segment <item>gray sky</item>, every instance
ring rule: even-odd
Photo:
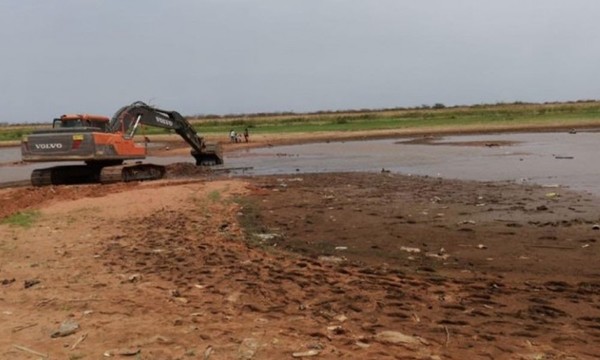
[[[121,106],[138,99],[186,114],[329,110],[391,107],[441,103],[448,105],[525,101],[533,102],[600,98],[600,88],[600,1],[592,0],[411,0],[0,0],[0,122],[44,122],[65,112],[85,112],[111,115]]]

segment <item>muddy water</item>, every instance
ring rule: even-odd
[[[387,171],[398,173],[436,176],[448,178],[473,180],[530,182],[545,185],[565,185],[574,189],[588,191],[600,195],[600,168],[595,160],[600,154],[600,133],[586,132],[577,134],[557,133],[506,134],[446,137],[430,144],[407,144],[405,140],[387,140],[328,143],[255,149],[234,154],[227,159],[230,166],[253,166],[255,174],[273,174],[333,171]],[[512,141],[513,145],[503,146],[484,146],[499,144]],[[479,146],[467,145],[478,142]]]
[[[600,154],[600,132],[581,132],[576,134],[562,133],[527,133],[445,137],[428,144],[408,144],[405,139],[337,142],[252,149],[236,152],[226,157],[227,167],[253,167],[245,174],[254,175],[349,171],[366,171],[379,172],[383,169],[396,173],[436,176],[448,178],[491,181],[506,181],[529,182],[547,185],[565,185],[574,189],[587,191],[600,195],[600,168],[596,159]],[[49,164],[12,165],[21,158],[18,149],[0,149],[0,182],[26,180],[34,168],[53,166]],[[189,156],[172,157],[150,157],[146,161],[160,164],[179,162],[193,162]],[[513,145],[501,145],[509,141]],[[469,144],[476,143],[480,146],[474,146]],[[484,146],[500,144],[501,146]]]

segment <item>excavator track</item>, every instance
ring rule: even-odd
[[[84,165],[78,165],[60,166],[34,170],[31,175],[31,185],[36,186],[61,185],[77,184],[99,183],[111,183],[162,179],[165,174],[166,170],[164,166],[149,164],[132,164],[130,165],[96,166]]]
[[[151,164],[133,164],[131,165],[107,166],[102,169],[100,173],[99,181],[104,184],[111,183],[150,180],[154,180],[161,179],[164,175],[166,171],[165,167],[163,166]]]
[[[98,181],[101,169],[100,167],[84,165],[68,165],[34,170],[31,175],[31,182],[33,186],[61,185],[93,183]]]
[[[52,169],[37,169],[32,172],[31,177],[31,184],[34,186],[45,186],[52,185]]]

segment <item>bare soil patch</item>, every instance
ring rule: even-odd
[[[27,209],[36,209],[40,215],[30,228],[7,224],[0,225],[0,353],[2,358],[20,359],[39,358],[23,348],[58,358],[96,358],[129,353],[142,359],[277,359],[297,357],[367,359],[453,359],[482,358],[505,359],[566,358],[591,359],[600,357],[596,344],[600,338],[600,266],[597,262],[600,213],[596,198],[562,189],[499,183],[466,182],[388,174],[321,174],[232,179],[197,173],[173,164],[169,180],[145,183],[1,189],[2,217]],[[52,337],[65,321],[79,326],[69,335]]]

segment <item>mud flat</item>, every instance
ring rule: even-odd
[[[244,178],[197,174],[174,166],[168,180],[147,183],[0,189],[0,266],[0,357],[13,359],[50,358],[89,358],[133,356],[144,359],[283,359],[287,358],[410,359],[592,359],[600,357],[600,266],[599,262],[600,210],[596,197],[556,187],[461,181],[383,173],[306,174]],[[19,221],[18,212],[30,216],[30,222]]]

